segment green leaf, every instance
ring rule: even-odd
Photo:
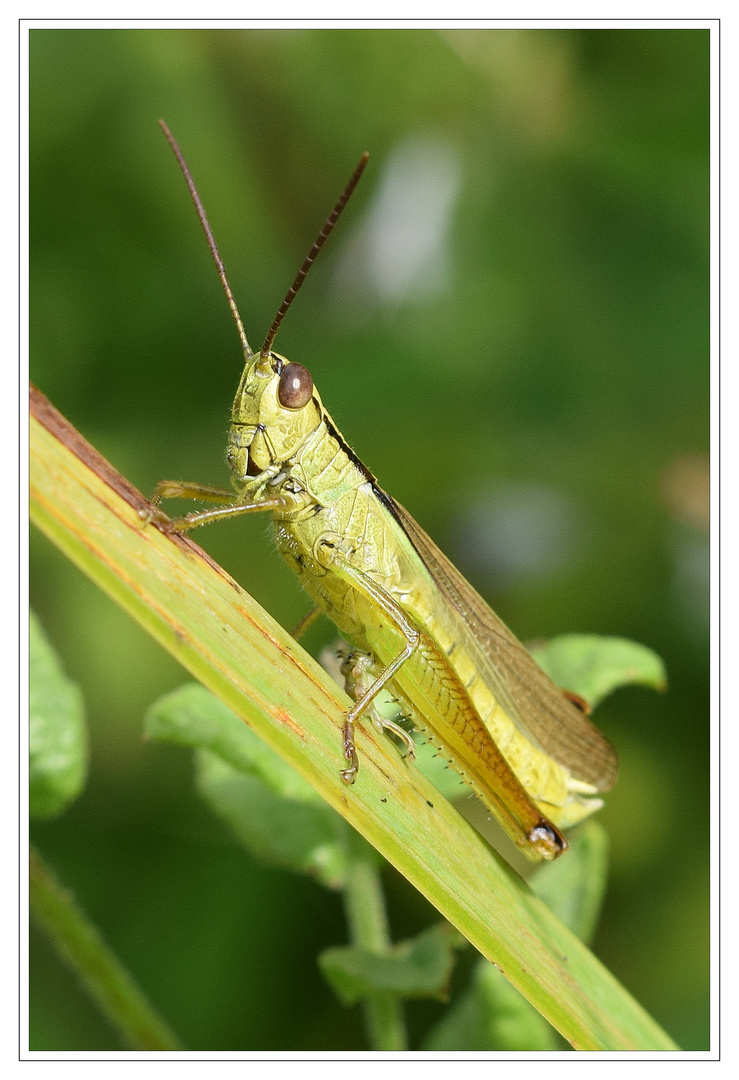
[[[380,858],[315,791],[220,700],[199,684],[187,684],[158,700],[145,714],[145,736],[205,751],[198,760],[197,781],[202,795],[236,835],[237,839],[258,858],[299,872],[314,875],[327,887],[340,888],[345,881],[347,860],[361,848],[364,857]]]
[[[559,1047],[554,1030],[547,1022],[504,977],[495,965],[481,958],[474,970],[470,988],[431,1031],[424,1041],[422,1048],[428,1051],[550,1051]]]
[[[323,805],[323,801],[309,784],[304,780],[254,733],[249,726],[208,690],[198,683],[189,683],[162,697],[149,708],[144,718],[144,729],[146,737],[211,751],[240,772],[258,777],[276,794],[292,799]]]
[[[556,637],[545,643],[532,646],[530,652],[556,684],[579,695],[593,707],[617,688],[628,685],[644,685],[663,691],[666,687],[666,672],[662,660],[650,648],[626,639],[584,634],[569,634]]]
[[[218,756],[206,750],[199,750],[196,759],[196,782],[199,791],[215,812],[230,828],[240,843],[259,859],[298,872],[312,875],[329,888],[341,888],[345,880],[352,847],[351,831],[342,818],[326,804],[290,800],[278,795],[257,776],[244,774]]]
[[[609,844],[607,832],[599,822],[590,819],[570,834],[570,849],[567,856],[539,868],[530,876],[529,883],[533,890],[564,923],[583,941],[590,942],[596,928],[606,888]]]
[[[454,950],[466,942],[448,923],[440,923],[393,947],[386,953],[380,954],[352,946],[329,948],[319,955],[319,965],[324,976],[344,1004],[351,1005],[376,993],[392,993],[405,997],[431,997],[445,1001],[454,960]]]
[[[87,743],[82,695],[78,687],[66,676],[58,659],[35,614],[31,611],[29,631],[30,717],[29,803],[31,816],[35,818],[50,818],[59,814],[83,789],[87,773]]]

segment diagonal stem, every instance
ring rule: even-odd
[[[127,970],[105,942],[97,929],[79,907],[70,893],[62,887],[53,873],[35,850],[31,848],[30,858],[29,895],[31,912],[38,923],[45,931],[61,957],[79,977],[90,995],[127,1045],[136,1050],[175,1051],[184,1049],[167,1024],[158,1014]]]

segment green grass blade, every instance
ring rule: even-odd
[[[31,433],[32,516],[37,525],[86,573],[129,612],[200,681],[220,697],[432,902],[578,1050],[676,1050],[674,1043],[604,967],[501,860],[419,772],[404,762],[389,741],[375,735],[370,724],[357,734],[363,772],[350,789],[340,781],[342,711],[349,701],[326,674],[267,613],[189,538],[164,536],[155,526],[142,529],[138,512],[147,506],[145,500],[99,456],[39,394],[34,394]]]

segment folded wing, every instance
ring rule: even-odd
[[[402,506],[384,495],[392,504],[398,521],[430,572],[441,593],[459,617],[461,639],[482,677],[520,731],[558,762],[568,768],[574,777],[591,784],[601,792],[613,787],[617,774],[617,758],[613,748],[603,735],[546,675],[518,640]]]

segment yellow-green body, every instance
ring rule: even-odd
[[[278,548],[308,592],[359,653],[344,673],[356,703],[347,713],[343,730],[344,780],[354,782],[360,767],[354,739],[354,723],[365,714],[404,742],[411,757],[414,747],[407,733],[392,721],[382,720],[373,705],[378,693],[386,690],[474,788],[520,848],[532,859],[555,858],[568,846],[560,832],[602,805],[593,795],[613,785],[617,764],[611,747],[564,692],[549,681],[523,647],[407,513],[386,494],[343,439],[324,408],[309,371],[271,350],[280,322],[357,183],[368,159],[365,153],[288,292],[257,355],[250,348],[200,199],[176,141],[161,123],[179,161],[205,231],[244,349],[246,363],[233,405],[227,457],[237,495],[197,484],[163,481],[155,497],[194,497],[223,505],[170,522],[157,512],[150,516],[169,529],[184,531],[220,518],[261,511],[273,512]]]
[[[442,747],[451,751],[458,767],[482,795],[488,786],[480,772],[480,761],[495,762],[488,735],[532,798],[555,824],[565,829],[602,805],[600,801],[582,799],[567,770],[520,733],[480,676],[467,644],[468,633],[453,608],[443,602],[439,590],[394,514],[392,500],[384,501],[363,465],[349,458],[327,417],[296,455],[286,475],[299,481],[319,512],[275,513],[277,547],[307,591],[350,643],[374,656],[384,668],[399,653],[402,642],[381,611],[314,558],[319,537],[328,532],[344,537],[346,558],[391,595],[429,637],[401,667],[391,685],[391,692],[402,701],[418,727]]]
[[[565,829],[601,806],[600,800],[584,797],[597,791],[594,785],[580,780],[517,727],[479,670],[478,646],[461,616],[445,599],[406,530],[407,514],[379,488],[371,474],[348,448],[314,390],[309,405],[302,411],[285,410],[279,403],[279,374],[258,361],[248,364],[233,407],[229,460],[244,501],[284,497],[285,507],[273,508],[278,548],[307,591],[352,645],[376,658],[378,674],[397,657],[404,645],[403,636],[384,610],[346,578],[350,568],[369,579],[393,599],[422,634],[417,648],[398,670],[388,688],[399,699],[417,727],[444,751],[513,835],[523,831],[501,804],[500,791],[513,773],[528,796],[555,825]],[[343,574],[323,556],[322,541],[329,536],[340,546]],[[513,836],[526,847],[525,836]],[[277,357],[278,366],[288,362]]]

